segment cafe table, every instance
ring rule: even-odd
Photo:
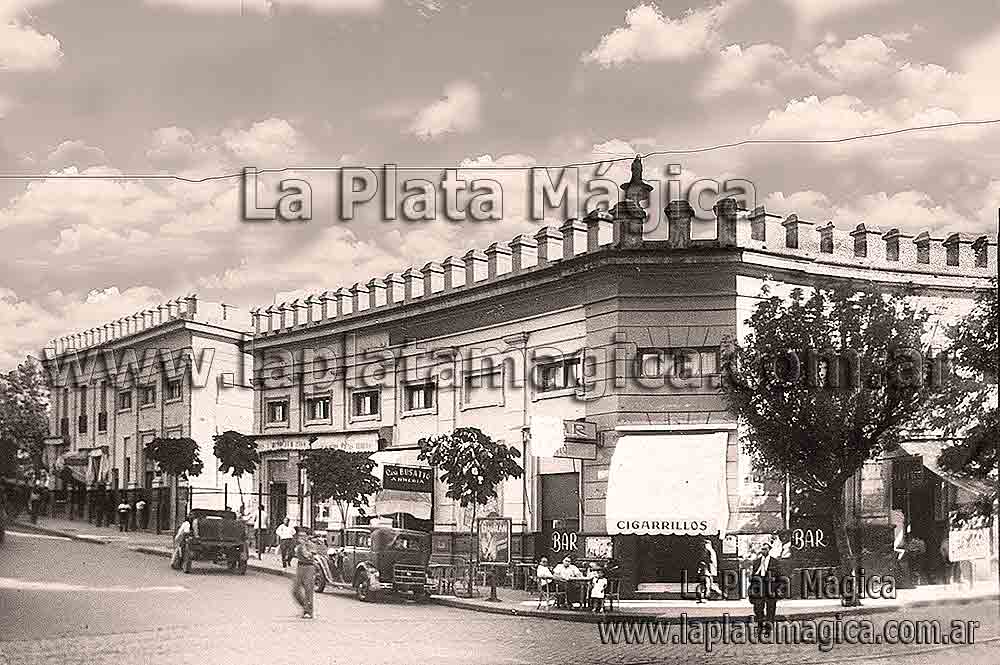
[[[579,597],[580,609],[588,610],[587,603],[591,582],[591,578],[587,576],[574,577],[558,578],[558,581],[562,582],[566,588],[567,592],[567,602],[572,610],[571,602],[568,595],[570,585],[575,584],[579,592]]]

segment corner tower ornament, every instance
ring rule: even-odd
[[[643,181],[642,174],[643,167],[640,156],[637,154],[631,165],[631,179],[626,183],[621,184],[620,186],[624,193],[624,200],[641,206],[642,202],[648,202],[653,187]]]

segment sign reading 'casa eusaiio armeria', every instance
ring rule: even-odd
[[[431,493],[433,489],[433,482],[432,469],[425,467],[415,467],[392,465],[383,465],[383,489]]]

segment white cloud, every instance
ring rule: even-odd
[[[481,96],[479,90],[475,85],[464,82],[456,82],[446,86],[443,98],[433,102],[420,110],[408,128],[409,132],[424,140],[430,140],[449,133],[463,133],[476,129],[480,124]]]
[[[81,140],[68,140],[61,143],[47,156],[46,161],[51,165],[57,168],[75,165],[78,169],[107,164],[107,157],[103,150],[97,147],[89,145]]]
[[[5,21],[0,15],[0,72],[17,72],[53,70],[59,67],[63,54],[60,41],[50,34],[42,34],[32,27],[13,20]]]
[[[686,59],[705,51],[715,43],[718,25],[727,13],[730,5],[725,3],[707,9],[690,10],[677,19],[664,16],[657,7],[647,4],[641,4],[626,12],[624,27],[620,27],[604,35],[596,48],[580,57],[584,63],[596,63],[606,68],[632,63],[678,61]]]
[[[786,195],[780,191],[774,192],[764,199],[763,204],[767,211],[786,216],[794,213],[803,220],[815,221],[828,218],[831,210],[830,200],[826,195],[820,192],[809,190],[805,190]]]
[[[822,44],[815,49],[817,62],[839,80],[849,82],[869,80],[888,75],[898,66],[895,60],[895,49],[887,44],[882,38],[868,33],[854,39],[847,40],[842,45]]]
[[[887,129],[895,126],[895,122],[883,112],[869,107],[859,98],[846,95],[838,95],[823,99],[813,96],[789,101],[785,108],[770,111],[766,120],[753,128],[752,133],[756,136],[764,138],[837,138],[853,134],[866,133]]]
[[[246,130],[225,130],[222,134],[224,145],[236,158],[250,165],[258,165],[272,167],[282,167],[294,164],[305,158],[307,151],[302,135],[287,121],[276,117],[255,123]]]
[[[751,92],[774,92],[777,81],[797,76],[814,78],[815,74],[810,67],[793,62],[785,49],[777,45],[769,43],[751,44],[745,47],[739,44],[733,44],[722,49],[702,84],[699,95],[705,98],[711,98],[734,92],[746,93]]]

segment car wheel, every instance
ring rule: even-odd
[[[326,587],[327,581],[325,575],[321,569],[317,569],[314,578],[314,589],[316,593],[322,593]]]
[[[374,594],[371,588],[371,583],[367,574],[366,574],[359,577],[355,584],[355,590],[358,599],[363,602],[372,602],[374,599]]]

